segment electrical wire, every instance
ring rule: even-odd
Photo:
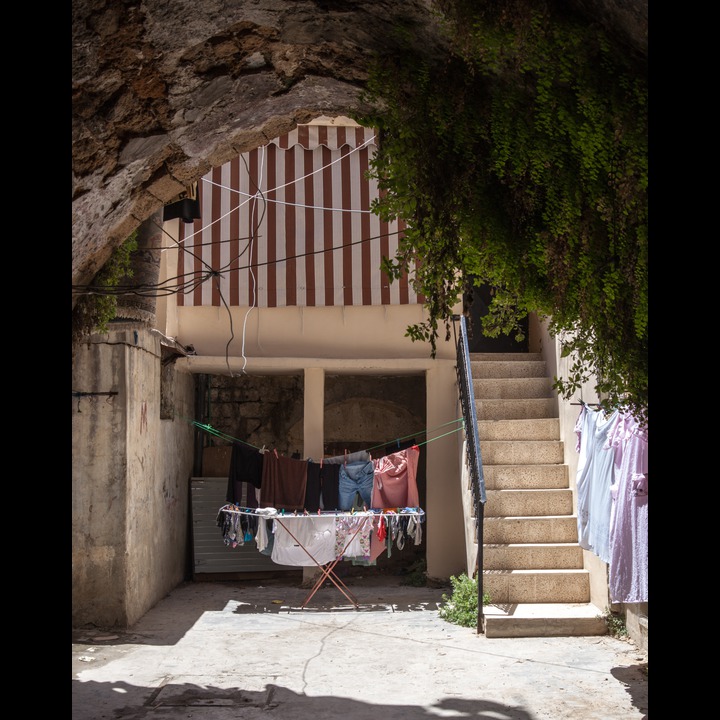
[[[72,285],[72,292],[76,295],[129,296],[162,298],[174,295],[191,293],[208,281],[214,281],[220,299],[228,314],[230,329],[230,336],[225,348],[226,364],[231,377],[235,377],[229,363],[229,349],[235,337],[231,310],[223,294],[220,280],[222,273],[231,268],[236,271],[249,270],[252,281],[252,301],[245,314],[243,323],[241,353],[244,362],[240,373],[245,374],[248,360],[245,351],[247,324],[250,314],[257,306],[257,281],[255,269],[338,250],[399,234],[400,230],[381,234],[333,247],[310,251],[263,262],[252,263],[253,248],[259,237],[258,230],[262,226],[269,202],[309,209],[333,212],[352,212],[371,213],[371,210],[358,210],[317,206],[273,200],[268,200],[262,189],[262,175],[265,169],[265,154],[267,146],[258,147],[261,154],[258,182],[251,178],[246,153],[239,154],[248,176],[255,185],[255,193],[250,195],[203,177],[203,182],[245,196],[245,201],[201,228],[179,241],[154,219],[153,223],[175,244],[177,250],[193,258],[206,269],[201,273],[195,270],[151,284],[120,284],[112,286],[84,285]],[[240,210],[245,204],[250,204],[250,218],[257,218],[259,198],[262,203],[262,212],[249,236],[235,240],[247,240],[247,245],[223,266],[215,268],[196,252],[203,247],[235,241],[232,239],[187,245],[189,241],[229,215]],[[296,184],[346,159],[351,153],[359,151],[375,140],[375,134],[347,153],[313,171],[266,192],[274,192],[290,185]],[[250,262],[246,265],[232,268],[246,253]],[[158,248],[144,248],[164,252],[169,248],[162,246]]]
[[[72,292],[77,295],[105,295],[151,297],[165,297],[175,294],[187,294],[229,268],[249,251],[251,257],[253,243],[259,238],[257,230],[262,225],[268,202],[280,202],[268,200],[261,190],[262,176],[256,184],[256,191],[253,196],[203,177],[203,182],[220,187],[229,191],[248,196],[247,200],[183,239],[182,243],[170,235],[164,227],[153,221],[158,228],[174,242],[179,250],[188,254],[205,267],[207,272],[196,277],[197,270],[184,275],[166,279],[157,284],[141,285],[136,284],[107,286],[81,285],[72,285]],[[243,250],[222,267],[214,268],[199,255],[193,251],[208,245],[216,245],[214,241],[192,245],[193,250],[188,248],[186,242],[248,203],[256,204],[259,193],[264,205],[263,213],[252,234],[246,238],[248,243]],[[238,266],[237,270],[250,270],[253,281],[253,304],[248,313],[256,306],[256,278],[252,269],[343,249],[374,240],[399,234],[399,230],[344,244],[340,246],[315,250],[265,262]],[[376,136],[373,135],[361,144],[351,149],[349,153],[328,163],[313,171],[267,191],[273,192],[301,181],[325,170],[375,141]],[[371,210],[363,211],[288,203],[282,203],[287,205],[333,212],[362,212],[371,213]],[[243,153],[239,155],[243,161],[249,178],[250,173],[246,157],[247,153]],[[259,146],[262,153],[261,171],[265,167],[265,146]],[[149,250],[158,249],[165,252],[168,248],[162,246],[158,248],[145,248]],[[189,282],[179,280],[184,276],[190,276]],[[179,281],[175,286],[170,286],[171,279]],[[219,243],[232,242],[228,239]],[[254,207],[250,217],[256,212]]]

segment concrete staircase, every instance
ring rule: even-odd
[[[490,637],[572,636],[605,635],[608,627],[600,610],[590,603],[589,573],[583,568],[583,553],[577,542],[577,522],[560,433],[556,394],[539,353],[470,353],[470,362],[487,499],[484,509],[483,551],[483,591],[489,594],[492,605],[483,607],[485,636]]]

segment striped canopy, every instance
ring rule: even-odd
[[[391,283],[380,267],[382,257],[394,257],[404,224],[397,221],[385,223],[369,210],[378,193],[377,183],[364,177],[376,147],[374,130],[357,126],[303,125],[259,148],[249,151],[210,171],[200,181],[198,191],[202,218],[191,223],[180,222],[178,273],[187,290],[178,296],[179,306],[254,306],[258,307],[395,305],[423,303],[423,298],[414,292],[406,276]]]

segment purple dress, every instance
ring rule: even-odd
[[[611,488],[613,501],[611,510],[610,531],[609,590],[611,603],[640,603],[648,601],[648,441],[647,426],[641,426],[631,414],[624,414],[608,440],[608,446],[614,448],[616,453],[616,482]]]

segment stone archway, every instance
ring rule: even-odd
[[[258,0],[252,3],[204,0],[201,13],[193,0],[145,0],[141,3],[109,3],[104,0],[73,0],[73,118],[72,285],[88,284],[112,253],[137,227],[211,169],[238,153],[258,146],[319,115],[346,115],[361,109],[360,95],[371,58],[404,51],[410,45],[427,55],[443,50],[432,0],[344,2]],[[614,32],[633,51],[647,56],[647,0],[574,0],[568,5]]]
[[[73,0],[73,285],[88,283],[114,250],[136,227],[207,172],[240,152],[250,150],[322,114],[339,115],[360,109],[360,97],[369,62],[376,54],[397,52],[403,35],[428,52],[440,42],[427,2],[416,0],[392,3],[375,1],[353,4],[263,1],[254,3],[204,2],[202,14],[191,0],[168,3],[151,0],[138,4]]]

